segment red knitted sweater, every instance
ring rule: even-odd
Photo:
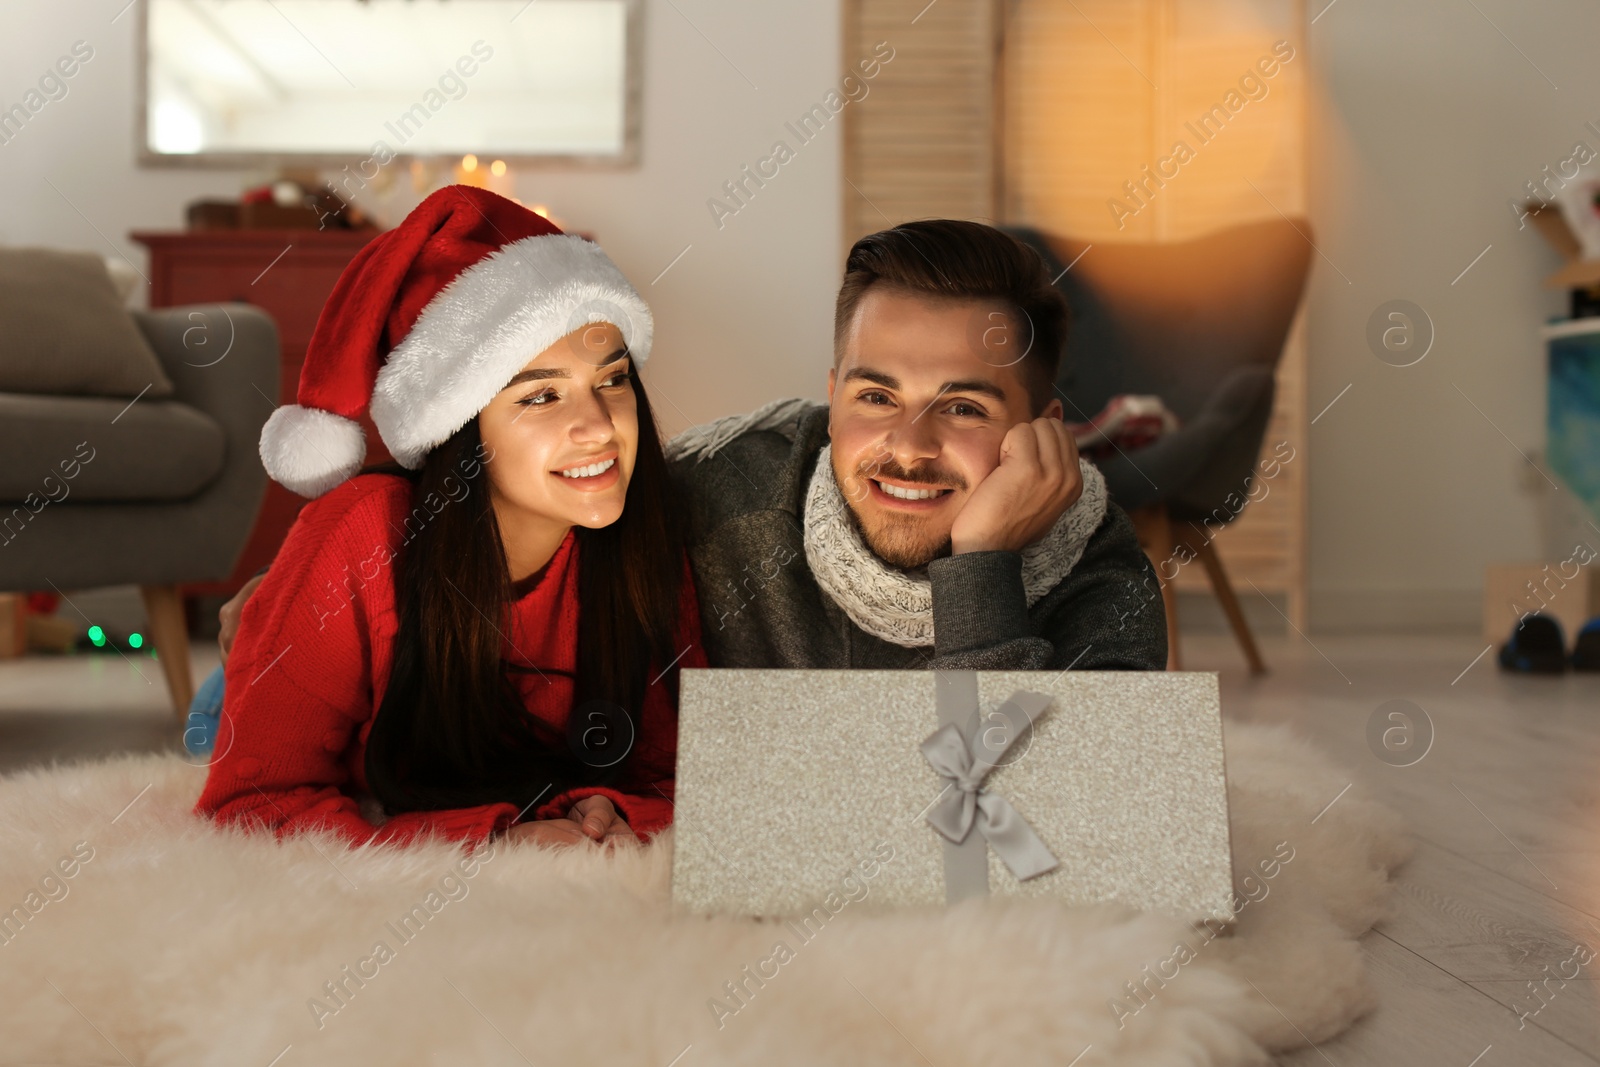
[[[238,637],[226,663],[225,702],[208,779],[195,811],[220,820],[270,826],[280,835],[311,828],[332,828],[353,843],[372,841],[404,843],[423,835],[475,843],[519,820],[516,804],[492,803],[468,808],[400,813],[376,826],[362,815],[357,796],[370,796],[364,773],[364,748],[388,681],[396,629],[395,555],[431,514],[426,506],[412,510],[410,482],[390,475],[364,475],[306,505],[263,582],[245,606]],[[687,568],[676,644],[687,651],[647,689],[628,769],[615,788],[583,787],[547,799],[525,820],[564,816],[572,802],[593,794],[607,795],[637,834],[650,835],[671,824],[677,714],[671,695],[679,667],[705,666],[696,600]],[[512,673],[529,713],[563,729],[572,704],[578,617],[576,539],[570,531],[536,585],[513,604],[506,622],[504,655],[510,662],[540,669]]]

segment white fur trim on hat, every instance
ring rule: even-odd
[[[327,411],[287,404],[274,411],[263,426],[259,450],[265,470],[279,484],[304,497],[315,498],[345,481],[359,470],[366,451],[363,431],[358,423]]]
[[[474,418],[528,361],[566,335],[592,322],[607,322],[618,327],[634,361],[641,363],[649,356],[654,326],[648,306],[597,244],[573,235],[543,235],[514,241],[464,270],[428,303],[405,338],[391,352],[378,375],[368,411],[395,460],[416,469],[426,454]]]

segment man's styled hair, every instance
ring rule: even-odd
[[[1025,354],[1017,365],[1036,415],[1051,398],[1068,327],[1069,309],[1063,296],[1052,284],[1047,266],[1038,252],[995,227],[968,221],[936,219],[909,222],[861,238],[851,247],[837,299],[834,326],[834,363],[839,362],[859,302],[870,288],[881,285],[913,295],[942,300],[1000,301],[1022,336],[1015,339]],[[972,338],[981,345],[984,323],[975,319]]]

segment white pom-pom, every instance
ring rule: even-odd
[[[263,427],[260,442],[260,453],[264,467],[272,479],[291,491],[308,498],[315,498],[342,483],[358,471],[365,456],[364,433],[358,423],[324,410],[288,405],[275,410]]]

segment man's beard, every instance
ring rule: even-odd
[[[850,520],[873,553],[888,565],[904,570],[917,570],[927,566],[931,561],[952,554],[952,541],[948,534],[937,542],[921,529],[926,521],[906,516],[893,516],[886,519],[876,531],[867,529],[851,506],[848,510]]]
[[[932,560],[951,555],[952,542],[949,532],[937,538],[926,530],[929,520],[925,517],[896,514],[881,516],[876,529],[868,529],[857,512],[855,502],[847,492],[846,501],[850,521],[874,554],[888,565],[905,570],[916,570],[926,567]],[[865,462],[853,474],[863,493],[868,491],[866,484],[870,478],[883,477],[903,482],[938,486],[943,488],[966,489],[965,480],[953,473],[927,468],[908,469],[891,461],[883,463]]]

